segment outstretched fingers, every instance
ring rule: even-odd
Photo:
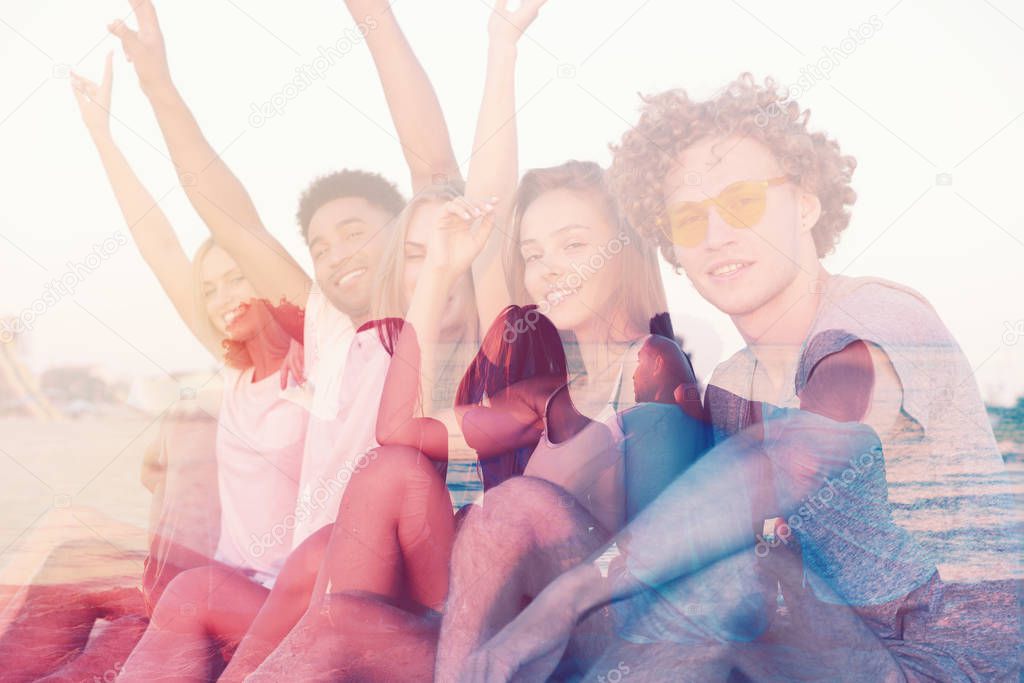
[[[126,25],[122,20],[118,19],[110,23],[107,28],[109,32],[120,40],[123,49],[128,60],[131,61],[132,49],[138,40],[138,33]]]
[[[129,0],[138,23],[140,31],[158,28],[158,22],[155,8],[150,0]]]

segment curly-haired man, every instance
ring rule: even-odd
[[[1004,675],[1014,666],[1019,617],[1010,591],[948,582],[985,578],[986,553],[1004,577],[1017,557],[1001,528],[993,526],[988,540],[948,531],[975,526],[981,513],[958,488],[1002,471],[1001,459],[975,382],[963,353],[927,300],[906,286],[876,278],[830,274],[821,264],[849,223],[855,159],[842,155],[836,141],[808,129],[809,114],[769,80],[762,86],[746,73],[708,101],[695,101],[680,89],[645,98],[640,120],[615,147],[609,178],[627,217],[711,304],[731,318],[747,345],[715,370],[705,396],[717,445],[675,481],[610,543],[552,581],[516,619],[499,631],[466,662],[465,680],[505,680],[519,672],[537,676],[552,671],[566,650],[598,680],[629,672],[629,680],[724,680],[739,673],[754,680],[973,680]],[[588,521],[575,512],[548,507],[542,523],[564,527],[561,561]],[[1009,512],[1006,499],[988,495],[987,504]],[[609,570],[596,557],[618,554]],[[526,506],[525,486],[517,503]]]

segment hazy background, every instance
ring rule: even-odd
[[[926,295],[964,348],[988,402],[1007,403],[1024,391],[1024,209],[1020,151],[1024,142],[1024,93],[1019,72],[1024,60],[1024,7],[1012,0],[760,3],[663,0],[550,0],[520,46],[518,102],[522,168],[557,164],[571,157],[609,162],[608,146],[636,119],[637,92],[683,86],[704,97],[744,70],[791,83],[863,23],[881,26],[800,98],[813,109],[812,128],[828,130],[859,163],[853,184],[860,196],[851,226],[825,266],[833,272],[877,275],[906,283]],[[293,217],[299,193],[314,176],[346,166],[379,171],[409,190],[407,173],[366,46],[358,43],[317,82],[260,127],[250,125],[251,106],[268,100],[323,48],[358,34],[341,0],[156,1],[175,79],[207,135],[251,192],[266,224],[306,266],[310,262]],[[17,315],[42,295],[47,285],[118,230],[128,234],[69,91],[67,66],[98,79],[105,53],[116,46],[104,25],[129,14],[128,0],[0,0],[0,314]],[[69,295],[37,317],[27,341],[33,369],[71,364],[96,366],[112,376],[152,375],[213,365],[180,322],[132,244],[114,252]],[[468,157],[482,85],[489,9],[486,0],[397,0],[394,11],[438,90],[459,159]],[[151,112],[119,50],[115,58],[113,133],[191,252],[206,232],[182,195]],[[741,344],[729,320],[700,300],[683,277],[665,273],[670,304],[702,375]]]

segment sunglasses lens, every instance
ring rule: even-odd
[[[700,244],[706,235],[708,218],[707,209],[695,203],[689,203],[677,208],[671,215],[671,239],[674,244],[685,247],[691,247]]]
[[[720,193],[717,197],[700,202],[683,202],[670,209],[669,213],[671,233],[669,236],[674,244],[685,247],[694,247],[703,242],[707,235],[709,216],[709,204],[713,204],[716,212],[726,223],[734,228],[752,228],[763,218],[767,202],[767,185],[774,181],[744,181],[732,184]]]
[[[766,206],[766,189],[762,183],[743,182],[731,186],[716,199],[716,206],[722,218],[731,226],[735,228],[750,228],[760,221],[763,216]]]

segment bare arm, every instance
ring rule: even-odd
[[[471,201],[486,201],[496,199],[496,229],[472,267],[481,329],[487,329],[503,308],[512,301],[507,287],[502,260],[503,239],[513,196],[518,180],[518,145],[515,104],[515,72],[518,40],[535,18],[546,0],[524,0],[518,11],[510,12],[507,7],[509,0],[498,0],[489,22],[489,41],[485,87],[476,129],[468,175],[466,195]]]
[[[304,305],[309,291],[310,279],[282,245],[265,228],[247,191],[206,139],[194,117],[171,80],[163,39],[154,9],[150,0],[131,0],[140,28],[135,32],[119,21],[111,25],[110,31],[119,38],[127,56],[135,67],[142,88],[153,108],[174,164],[190,201],[210,230],[216,242],[232,256],[261,296],[275,302],[285,298],[298,305]]]
[[[413,192],[416,193],[434,183],[435,177],[442,177],[450,181],[460,179],[461,174],[452,149],[449,133],[440,104],[428,76],[405,37],[387,0],[346,0],[349,11],[363,33],[374,61],[411,176]]]
[[[156,201],[143,185],[112,138],[109,126],[112,80],[111,55],[107,55],[103,81],[99,85],[77,74],[72,74],[72,86],[84,122],[96,147],[125,221],[140,252],[182,319],[197,338],[218,358],[222,353],[219,339],[207,337],[196,323],[196,313],[192,279],[192,266],[169,222]]]
[[[157,488],[166,476],[166,466],[160,462],[161,441],[159,438],[148,445],[144,453],[143,461],[140,473],[140,479],[143,486],[151,492],[156,493]]]
[[[416,417],[420,408],[421,366],[422,355],[416,330],[413,324],[407,322],[399,333],[392,359],[388,367],[377,421],[375,438],[381,446],[400,445],[415,448],[433,459],[445,461],[448,457],[448,431],[444,423],[431,417]],[[432,330],[425,330],[426,334],[431,334]]]
[[[385,381],[384,394],[378,416],[376,431],[378,442],[382,443],[399,435],[407,442],[411,439],[430,439],[424,445],[430,448],[429,457],[447,459],[447,430],[442,422],[419,417],[433,408],[425,400],[434,395],[433,389],[437,371],[436,353],[441,321],[452,285],[465,273],[487,239],[493,224],[492,206],[476,207],[459,198],[447,203],[440,224],[433,229],[428,245],[426,259],[417,281],[402,330],[398,337]]]
[[[543,427],[543,398],[537,399],[546,390],[550,393],[552,384],[557,383],[557,378],[538,378],[519,382],[491,397],[489,406],[477,405],[456,406],[456,412],[467,444],[483,458],[500,455],[517,449],[536,445]]]

